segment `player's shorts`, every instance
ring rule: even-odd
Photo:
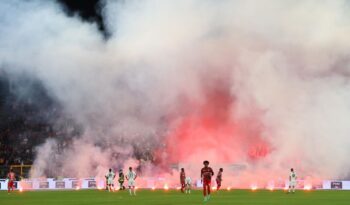
[[[129,180],[128,183],[129,188],[130,187],[134,187],[136,183],[135,184],[135,180]]]
[[[221,180],[216,180],[217,186],[221,186]]]
[[[107,182],[108,185],[113,185],[114,184],[114,180],[112,179],[108,179]]]
[[[289,184],[289,186],[296,186],[297,182],[296,184],[296,181],[290,181]]]
[[[14,181],[13,180],[9,180],[8,183],[8,187],[11,188],[14,186]]]
[[[207,179],[204,179],[203,181],[203,185],[211,185],[211,180]]]

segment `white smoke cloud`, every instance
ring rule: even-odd
[[[102,175],[106,168],[120,164],[129,159],[134,150],[130,142],[135,142],[150,149],[166,140],[167,135],[162,131],[172,129],[191,113],[202,112],[199,108],[216,99],[208,99],[207,91],[221,86],[229,90],[228,98],[233,99],[225,111],[230,116],[227,125],[239,124],[244,144],[230,138],[230,133],[224,135],[229,143],[221,142],[219,149],[231,156],[232,163],[242,162],[251,164],[257,172],[270,172],[271,176],[282,175],[292,166],[301,169],[303,174],[318,177],[343,177],[350,173],[350,161],[346,158],[350,153],[350,129],[348,125],[350,113],[350,60],[348,54],[350,46],[348,35],[350,31],[349,4],[345,1],[270,1],[266,2],[250,1],[194,1],[105,1],[101,9],[107,28],[111,35],[110,39],[104,40],[95,24],[83,22],[77,17],[67,17],[58,4],[44,1],[13,1],[0,3],[0,66],[8,72],[25,73],[41,80],[54,98],[63,105],[65,112],[84,128],[84,133],[53,162],[63,165],[60,174],[70,174],[80,177]],[[246,155],[249,144],[255,140],[254,135],[269,145],[270,153],[256,164],[250,162]],[[51,165],[48,156],[54,153],[52,149],[47,149],[53,143],[49,141],[40,148],[35,164],[42,171]],[[207,153],[193,152],[189,158],[203,160]],[[114,152],[123,153],[121,158],[113,156]],[[213,135],[200,130],[201,135]],[[219,157],[209,151],[214,159]],[[224,129],[214,133],[224,133]]]

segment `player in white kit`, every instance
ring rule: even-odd
[[[190,177],[188,175],[185,180],[185,182],[186,188],[185,193],[189,193],[190,195],[191,191],[191,185],[192,181]]]
[[[107,186],[109,193],[112,189],[113,192],[114,187],[114,183],[115,173],[111,170],[113,169],[109,169],[109,171],[105,176],[107,180]],[[112,188],[113,186],[113,190]]]
[[[129,167],[129,171],[126,176],[126,179],[128,180],[129,192],[131,196],[133,194],[136,195],[135,185],[135,181],[137,177],[136,173],[132,170],[132,167]]]
[[[291,168],[291,171],[289,177],[289,187],[288,192],[289,194],[292,190],[293,193],[295,193],[295,189],[297,182],[297,176],[293,168]]]

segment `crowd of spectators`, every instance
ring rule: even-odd
[[[12,165],[32,165],[36,152],[36,147],[44,142],[48,138],[53,138],[63,133],[55,131],[53,124],[53,119],[59,117],[58,107],[56,106],[46,94],[45,91],[41,85],[30,81],[23,84],[10,85],[12,80],[0,75],[0,169],[7,169]],[[24,86],[26,90],[22,93],[23,87],[17,87],[19,86]]]
[[[11,165],[32,165],[35,159],[37,147],[49,138],[59,139],[57,144],[58,153],[71,143],[72,137],[80,135],[80,129],[75,125],[73,121],[60,116],[60,107],[52,101],[40,84],[26,80],[21,80],[22,84],[17,82],[11,84],[11,79],[4,78],[0,74],[0,178],[6,173]],[[157,163],[158,159],[153,155],[155,146],[161,147],[154,137],[143,137],[135,136],[135,141],[126,136],[119,137],[120,142],[113,142],[122,145],[131,145],[133,152],[133,157],[143,162]],[[115,158],[125,158],[122,153],[115,153]],[[103,144],[97,146],[104,147],[108,147],[109,143]]]

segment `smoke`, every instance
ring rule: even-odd
[[[349,54],[350,40],[349,4],[345,1],[271,1],[267,2],[249,1],[105,1],[100,7],[108,32],[112,35],[105,40],[94,23],[84,22],[76,16],[68,17],[57,3],[44,1],[13,1],[0,3],[0,65],[6,72],[30,76],[41,81],[52,97],[63,106],[64,114],[73,119],[83,130],[81,136],[71,139],[68,146],[59,153],[54,148],[57,141],[49,140],[39,148],[32,177],[43,176],[51,166],[57,165],[53,175],[84,177],[89,176],[102,176],[108,167],[121,167],[145,163],[153,172],[178,163],[187,165],[196,174],[204,159],[209,159],[215,168],[237,164],[246,168],[241,177],[251,181],[264,174],[265,179],[285,176],[289,168],[294,167],[303,176],[311,176],[315,178],[340,178],[349,175],[350,117],[350,58]],[[135,162],[146,153],[155,159]]]

